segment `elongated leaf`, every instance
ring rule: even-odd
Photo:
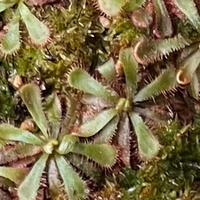
[[[115,68],[115,64],[113,58],[110,58],[107,62],[97,68],[97,69],[99,72],[106,80],[111,81],[115,78],[116,74]]]
[[[69,74],[68,81],[71,87],[73,87],[86,93],[91,94],[98,97],[101,97],[107,100],[108,101],[115,101],[119,98],[117,96],[112,94],[111,91],[108,90],[97,81],[93,78],[85,71],[79,68],[75,68],[77,69],[73,69]]]
[[[52,200],[53,199],[57,199],[61,194],[62,196],[62,184],[59,178],[59,174],[57,169],[55,161],[52,158],[49,163],[48,177],[49,189],[50,195]]]
[[[86,199],[87,193],[87,188],[85,183],[73,169],[67,161],[61,156],[57,156],[56,159],[57,166],[64,183],[65,189],[68,195],[69,200],[73,200]]]
[[[160,145],[158,141],[153,135],[150,130],[145,124],[142,119],[138,114],[134,113],[130,113],[131,122],[132,122],[137,138],[139,153],[142,158],[147,160],[151,159],[157,155],[160,149]]]
[[[109,16],[112,16],[113,17],[118,15],[122,9],[123,6],[125,5],[126,1],[122,0],[98,0],[99,9],[104,13]]]
[[[155,97],[167,91],[174,89],[176,85],[176,74],[174,69],[173,68],[169,68],[169,69],[162,71],[164,72],[160,75],[154,80],[149,84],[141,90],[138,93],[135,97],[134,100],[134,102],[137,102],[147,100],[151,98]]]
[[[162,37],[162,38],[166,37],[170,37],[173,33],[173,29],[171,19],[167,10],[165,4],[163,0],[153,0],[154,5],[155,9],[156,23],[156,29],[158,36]]]
[[[50,124],[51,128],[51,133],[53,137],[53,138],[57,138],[60,130],[60,125],[62,114],[60,101],[57,95],[56,94],[52,94],[54,95],[49,96],[47,100],[47,104],[45,109],[47,114],[48,120]]]
[[[32,42],[38,45],[43,45],[48,42],[50,36],[50,32],[48,27],[31,13],[27,6],[23,3],[20,3],[18,8],[22,19],[25,24]]]
[[[110,167],[114,165],[116,161],[117,155],[117,153],[115,149],[111,145],[105,144],[86,144],[76,143],[78,144],[74,145],[74,149],[72,151],[75,153],[83,155],[94,161],[100,165],[106,167]]]
[[[7,32],[3,38],[1,42],[1,50],[3,54],[7,55],[15,53],[20,47],[20,42],[19,25],[19,19],[15,18],[8,24],[8,28]]]
[[[28,110],[33,118],[33,119],[42,132],[46,137],[48,137],[47,130],[48,126],[47,121],[45,115],[43,111],[41,98],[40,91],[39,87],[37,85],[33,84],[25,84],[20,90],[20,95]]]
[[[6,140],[17,141],[26,143],[36,145],[42,145],[43,143],[40,139],[31,133],[27,131],[17,128],[9,124],[1,124],[0,127],[0,138],[4,140]]]
[[[6,167],[0,167],[0,176],[1,176],[10,180],[17,184],[21,183],[21,182],[25,177],[28,172],[28,169],[24,168],[20,168]]]
[[[97,145],[97,143],[101,144],[103,143],[107,143],[111,142],[112,139],[115,134],[116,134],[117,126],[119,122],[119,116],[114,117],[103,129],[102,129],[94,139],[94,143],[96,143]]]
[[[198,11],[195,4],[193,0],[176,0],[174,1],[176,5],[187,17],[193,25],[199,32],[200,30],[200,17],[198,13]]]
[[[48,154],[43,154],[40,158],[34,165],[30,172],[26,177],[19,187],[18,190],[18,195],[20,200],[35,200],[37,195],[37,192],[39,188],[40,184],[40,180],[43,172],[45,168],[48,157]]]
[[[30,145],[31,144],[18,143],[13,146],[9,146],[2,149],[1,148],[0,155],[0,165],[4,165],[10,163],[10,162],[15,163],[19,160],[25,158],[39,154],[42,150],[41,147]]]
[[[134,56],[138,63],[146,65],[152,63],[153,63],[156,61],[162,60],[163,58],[168,56],[171,53],[179,50],[184,48],[190,44],[191,44],[191,40],[187,39],[186,39],[181,35],[179,34],[171,38],[163,39],[157,39],[155,40],[147,38],[141,38],[135,46],[134,51]]]
[[[137,81],[138,79],[137,75],[138,69],[138,65],[133,55],[133,50],[132,48],[128,48],[120,51],[120,53],[119,58],[122,63],[124,72],[125,74],[128,96],[128,97],[132,97],[132,95],[135,91],[137,88]]]
[[[0,3],[0,12],[1,12],[11,7],[18,2],[16,1],[18,0],[1,0]]]
[[[131,155],[130,148],[130,135],[131,131],[130,128],[129,119],[126,113],[123,113],[123,115],[120,120],[119,124],[118,133],[117,142],[118,140],[118,145],[120,149],[120,158],[126,166],[130,166],[130,159]]]
[[[113,119],[113,117],[117,115],[117,111],[114,109],[109,109],[101,112],[95,117],[91,120],[87,121],[87,122],[80,126],[78,133],[75,134],[79,136],[82,137],[89,137],[94,135],[107,125],[109,122],[109,121]]]

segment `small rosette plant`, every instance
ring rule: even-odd
[[[40,186],[40,182],[43,172],[46,172],[48,181],[51,198],[54,199],[58,198],[61,193],[63,184],[68,199],[73,200],[86,199],[88,190],[86,184],[79,175],[73,168],[68,158],[71,154],[78,154],[86,157],[103,167],[110,167],[115,164],[117,155],[115,148],[108,144],[93,144],[80,142],[78,137],[70,134],[66,132],[69,128],[67,121],[62,119],[61,105],[58,97],[55,93],[48,98],[48,103],[44,113],[39,87],[34,84],[25,84],[20,90],[20,95],[35,123],[39,129],[38,133],[34,134],[28,131],[17,128],[9,124],[0,124],[0,139],[3,141],[14,141],[22,143],[26,146],[26,144],[38,147],[41,152],[39,159],[34,163],[32,168],[29,172],[25,169],[9,167],[0,167],[0,175],[11,180],[20,186],[17,189],[19,200],[35,200],[37,196],[37,192]]]
[[[87,72],[82,69],[76,68],[71,70],[68,75],[68,81],[70,86],[84,92],[85,94],[82,101],[88,105],[102,105],[102,110],[96,116],[82,124],[79,129],[75,134],[81,137],[91,137],[98,133],[94,138],[94,142],[99,143],[111,141],[114,135],[118,132],[118,145],[122,150],[121,155],[122,154],[121,158],[127,166],[130,164],[130,123],[132,123],[137,139],[138,146],[140,157],[146,160],[151,159],[158,154],[160,148],[160,144],[149,128],[144,122],[141,116],[146,111],[139,106],[140,103],[155,97],[167,91],[174,89],[176,85],[176,74],[174,69],[166,69],[154,80],[139,91],[138,90],[139,72],[138,74],[139,67],[133,55],[133,48],[127,48],[120,51],[119,60],[123,68],[125,79],[125,96],[120,96],[115,90],[108,87],[107,88],[88,74]],[[110,59],[108,62],[98,68],[98,70],[109,83],[116,76],[115,67],[113,59]],[[152,113],[148,116],[154,116]],[[119,130],[116,131],[118,127],[119,124]]]

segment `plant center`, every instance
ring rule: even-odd
[[[52,153],[58,145],[58,141],[54,139],[52,139],[48,141],[46,145],[43,146],[43,150],[48,154],[52,154]]]
[[[127,112],[131,110],[132,109],[132,105],[130,101],[131,100],[129,100],[125,98],[120,98],[117,104],[116,103],[116,108],[115,106],[116,110],[120,113],[123,112]]]

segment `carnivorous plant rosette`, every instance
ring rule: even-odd
[[[50,31],[48,27],[34,15],[31,12],[23,0],[17,1],[19,0],[2,0],[0,3],[0,12],[6,11],[8,9],[16,5],[18,7],[13,11],[12,16],[13,14],[12,18],[9,23],[5,26],[6,28],[5,32],[6,32],[1,41],[1,47],[0,49],[2,53],[6,55],[15,53],[20,47],[21,46],[20,35],[20,19],[24,22],[32,43],[41,46],[45,44],[49,41],[50,33]]]
[[[103,167],[110,167],[114,165],[116,160],[117,154],[115,149],[110,144],[97,144],[81,143],[78,137],[70,134],[70,132],[66,131],[70,127],[66,127],[66,123],[61,120],[62,118],[61,105],[59,99],[55,93],[48,98],[48,103],[44,112],[43,110],[41,97],[39,87],[34,84],[25,84],[20,90],[20,95],[32,117],[39,129],[39,133],[33,134],[28,131],[17,128],[9,124],[0,124],[0,139],[4,141],[16,141],[22,143],[26,146],[26,144],[33,145],[33,149],[36,145],[41,151],[40,157],[33,166],[29,173],[27,174],[27,169],[23,169],[6,167],[0,167],[0,175],[13,181],[19,185],[17,192],[20,200],[35,200],[37,196],[37,192],[40,186],[40,180],[44,171],[46,171],[47,175],[50,193],[52,199],[58,198],[61,194],[60,189],[63,186],[60,179],[61,177],[64,184],[64,188],[67,194],[67,199],[74,200],[83,199],[87,198],[87,188],[86,184],[70,164],[70,161],[67,159],[70,154],[78,154],[87,157]],[[25,174],[28,176],[24,177]]]
[[[118,143],[121,148],[122,146],[122,158],[125,164],[129,165],[130,157],[130,129],[129,122],[131,121],[135,131],[140,155],[143,159],[150,159],[157,155],[160,148],[160,145],[158,141],[144,122],[140,115],[144,110],[138,107],[139,103],[155,97],[165,92],[175,88],[176,84],[176,74],[174,69],[165,69],[157,78],[140,90],[138,91],[139,74],[138,73],[139,67],[133,56],[133,48],[127,48],[120,51],[119,60],[123,68],[126,83],[125,96],[120,96],[112,89],[107,88],[88,74],[87,72],[82,69],[76,68],[71,70],[68,75],[68,81],[71,87],[75,88],[84,92],[85,96],[82,100],[89,105],[102,104],[102,110],[96,116],[82,124],[79,129],[75,134],[81,137],[91,137],[98,133],[94,139],[95,143],[109,142],[115,134],[118,125],[120,122],[121,127],[118,131]],[[98,69],[102,76],[109,81],[115,78],[115,68],[114,61],[111,59]]]

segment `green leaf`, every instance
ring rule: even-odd
[[[145,124],[140,116],[136,113],[131,112],[130,115],[131,121],[133,125],[137,138],[139,153],[141,157],[141,158],[149,160],[150,159],[151,159],[157,155],[160,149],[160,145],[158,141],[153,135],[150,130]]]
[[[119,122],[119,116],[116,116],[97,134],[99,135],[96,135],[94,139],[94,143],[97,143],[95,144],[100,143],[98,144],[103,143],[107,143],[111,142],[112,139],[115,134],[116,134],[117,126]]]
[[[123,6],[125,5],[126,1],[122,0],[97,0],[98,2],[99,9],[104,13],[109,16],[113,17],[118,15],[121,11]]]
[[[70,165],[63,157],[64,156],[56,156],[56,160],[57,166],[59,170],[61,176],[64,182],[65,189],[68,195],[69,200],[75,200],[86,199],[87,193],[87,188],[85,183],[73,169]]]
[[[156,32],[158,32],[158,35],[163,38],[168,37],[170,37],[173,33],[173,29],[171,19],[168,12],[164,2],[163,0],[153,0],[154,5],[155,9],[156,26]]]
[[[154,61],[159,61],[166,57],[171,53],[179,50],[184,48],[190,44],[192,40],[186,39],[181,35],[179,34],[171,38],[165,39],[157,39],[141,38],[137,43],[135,46],[134,51],[134,56],[138,63],[145,65],[152,63],[156,62]]]
[[[137,88],[137,82],[138,78],[137,75],[138,69],[138,65],[133,55],[133,49],[131,48],[127,48],[122,50],[121,50],[119,55],[119,59],[121,62],[122,63],[125,75],[127,88],[128,92],[128,97],[130,97],[132,96],[132,92],[133,94]]]
[[[57,95],[55,94],[51,95],[47,98],[47,104],[45,108],[45,110],[47,114],[48,120],[50,124],[51,128],[51,133],[53,137],[53,138],[57,138],[59,133],[60,129],[62,114],[61,106],[60,101]]]
[[[117,155],[117,151],[111,145],[105,144],[85,144],[77,143],[74,147],[72,151],[75,153],[82,155],[83,155],[94,161],[100,165],[104,167],[110,167],[114,165],[116,161]]]
[[[6,140],[17,141],[26,143],[36,145],[42,145],[43,143],[38,137],[29,132],[15,127],[9,124],[1,124],[0,127],[0,138],[4,140]]]
[[[41,99],[40,90],[38,86],[34,84],[25,84],[20,90],[20,95],[28,110],[33,118],[33,119],[42,132],[45,136],[46,137],[48,137],[47,130],[48,126],[45,114],[44,114],[42,106],[42,101]]]
[[[147,100],[151,98],[153,98],[167,91],[174,89],[176,85],[176,74],[174,69],[173,68],[169,68],[169,69],[164,70],[158,77],[145,87],[139,91],[137,95],[135,96],[134,101],[134,102],[138,102]]]
[[[28,169],[24,168],[20,168],[6,167],[0,167],[0,176],[8,179],[17,184],[21,183],[21,182],[25,177],[28,172]]]
[[[115,64],[113,58],[110,58],[107,62],[97,68],[97,69],[99,72],[106,80],[111,81],[116,77]]]
[[[174,0],[175,4],[186,16],[197,30],[200,31],[200,17],[197,9],[195,4],[193,0]]]
[[[11,7],[17,3],[17,0],[1,0],[0,3],[0,12],[1,12]]]
[[[26,5],[24,3],[20,3],[18,8],[22,19],[25,24],[28,31],[30,37],[33,43],[34,43],[37,45],[43,45],[47,43],[49,39],[50,35],[50,33],[49,29],[46,25],[33,15]]]
[[[112,120],[117,114],[117,111],[114,109],[109,109],[101,112],[96,116],[92,119],[88,121],[82,125],[80,127],[78,133],[73,133],[81,137],[89,137],[94,135],[107,125],[111,119]]]
[[[31,170],[24,180],[20,185],[18,189],[18,195],[20,200],[35,200],[37,195],[37,192],[40,186],[40,180],[43,172],[45,168],[48,157],[48,154],[43,154],[37,162],[36,162]]]
[[[62,139],[58,148],[57,152],[60,154],[69,154],[67,153],[71,152],[75,145],[79,140],[79,138],[75,136],[71,135],[65,135]]]
[[[57,199],[61,194],[62,196],[62,184],[59,178],[59,175],[55,161],[52,158],[49,162],[48,176],[49,190],[51,198],[52,199]]]
[[[122,8],[128,12],[131,12],[141,7],[145,4],[146,0],[130,0],[125,4],[126,5]]]
[[[117,98],[116,94],[110,93],[112,92],[108,90],[92,77],[85,71],[79,68],[75,68],[70,72],[68,77],[68,81],[71,87],[75,88],[89,94],[91,94],[98,97],[101,97],[108,101],[117,101],[118,97]]]
[[[1,47],[0,48],[3,54],[8,55],[16,53],[16,52],[20,47],[20,41],[19,24],[19,19],[15,18],[11,20],[12,21],[8,24],[8,28],[7,32],[2,39],[1,43]]]

